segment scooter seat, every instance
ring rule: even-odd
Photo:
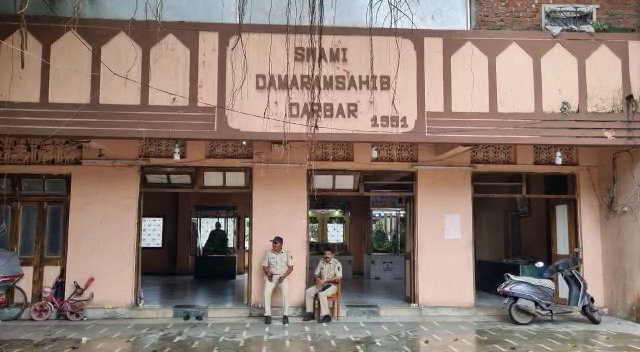
[[[516,276],[511,274],[507,274],[507,275],[511,280],[516,281],[525,282],[533,285],[540,286],[553,290],[555,290],[555,285],[553,281],[552,280],[544,279],[530,278],[532,277]]]

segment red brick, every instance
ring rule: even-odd
[[[598,20],[603,21],[615,26],[630,29],[640,29],[640,0],[566,0],[560,1],[554,0],[475,0],[476,24],[477,29],[536,30],[541,30],[541,4],[557,3],[576,4],[597,4],[601,6],[597,11]]]

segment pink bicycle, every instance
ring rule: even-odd
[[[83,320],[86,316],[86,312],[85,308],[87,303],[93,299],[93,292],[87,297],[81,297],[94,281],[94,277],[90,277],[82,288],[75,280],[74,283],[75,288],[72,294],[66,299],[58,299],[56,294],[63,286],[64,280],[58,278],[52,288],[44,288],[43,295],[44,300],[31,306],[30,313],[32,319],[38,321],[48,320],[55,310],[60,314],[64,314],[68,320],[73,321]]]

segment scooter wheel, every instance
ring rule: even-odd
[[[514,323],[520,325],[528,325],[533,320],[535,316],[527,312],[522,310],[517,307],[517,301],[513,301],[509,306],[508,310],[509,316]]]
[[[587,305],[583,306],[581,310],[583,315],[592,323],[597,325],[601,323],[602,320],[601,315],[597,308],[596,308],[589,304],[590,305]]]

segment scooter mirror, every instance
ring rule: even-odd
[[[544,266],[544,263],[540,261],[538,262],[536,262],[535,265],[536,267],[541,268]]]

